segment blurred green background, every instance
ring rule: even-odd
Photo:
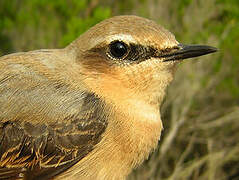
[[[163,134],[158,147],[145,163],[134,171],[127,179],[133,180],[137,179],[164,180],[184,179],[201,180],[219,180],[223,179],[234,180],[239,179],[239,0],[136,0],[55,0],[0,0],[0,55],[21,51],[25,51],[46,48],[60,48],[64,47],[93,25],[111,16],[127,14],[133,14],[151,19],[162,25],[174,33],[179,42],[191,44],[195,43],[211,45],[220,49],[218,53],[202,57],[198,60],[187,60],[179,66],[175,79],[169,89],[167,97],[161,109],[164,126]]]

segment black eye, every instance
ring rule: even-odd
[[[128,51],[127,46],[124,42],[119,41],[115,41],[111,43],[109,47],[111,49],[109,49],[112,56],[112,57],[117,58],[117,59],[122,58],[126,55]]]

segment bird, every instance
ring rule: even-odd
[[[217,48],[205,45],[186,45],[178,42],[173,34],[154,21],[141,17],[130,15],[122,15],[109,18],[92,27],[63,49],[45,49],[22,52],[5,55],[0,58],[0,179],[45,180],[49,179],[80,180],[125,180],[131,171],[142,163],[158,145],[163,127],[160,114],[160,106],[164,99],[167,87],[173,79],[178,64],[183,60],[216,52]]]

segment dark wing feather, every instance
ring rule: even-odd
[[[12,67],[6,65],[2,65],[2,70],[0,70],[0,179],[49,179],[64,171],[72,166],[86,156],[102,138],[102,134],[105,130],[107,126],[107,120],[104,109],[104,102],[93,94],[87,92],[80,89],[71,89],[70,86],[56,80],[50,80],[44,76],[41,72],[36,72],[19,64],[14,65],[22,70],[20,71],[13,70],[14,74],[12,73]]]

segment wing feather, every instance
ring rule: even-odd
[[[29,55],[19,54],[0,59],[0,179],[15,179],[19,178],[30,179],[49,179],[62,172],[78,162],[94,149],[95,145],[100,141],[107,126],[107,121],[104,108],[104,102],[95,95],[79,88],[73,88],[69,85],[63,83],[54,78],[50,79],[46,75],[45,70],[47,67],[41,64],[40,54],[33,53]],[[38,71],[30,68],[32,65],[40,67]],[[33,58],[35,60],[33,64],[29,59]],[[24,63],[19,62],[19,59],[24,59]],[[48,71],[53,71],[49,68]],[[51,54],[47,57],[50,58]]]

